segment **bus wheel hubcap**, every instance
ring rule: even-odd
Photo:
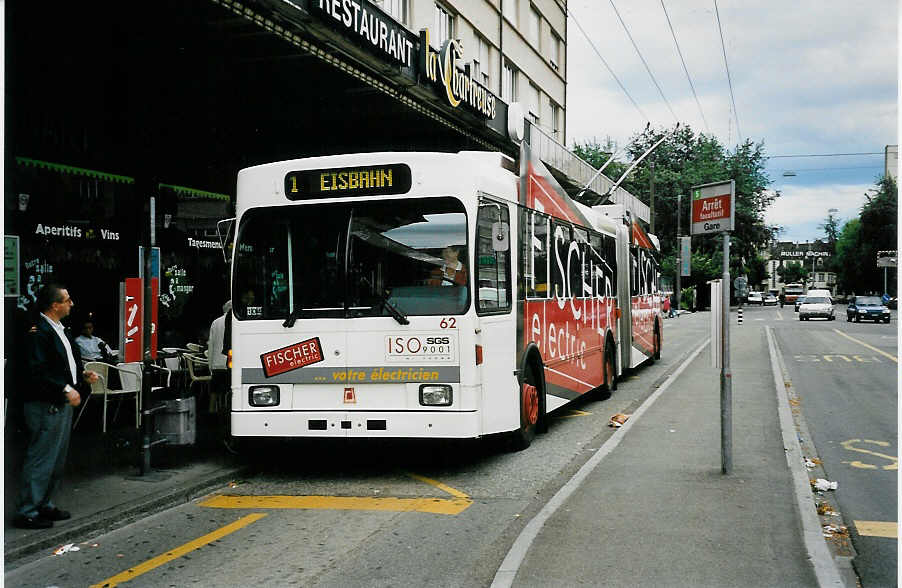
[[[538,414],[538,398],[537,389],[535,386],[528,384],[523,384],[523,403],[525,420],[527,425],[533,425],[537,422]]]

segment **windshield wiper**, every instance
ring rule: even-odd
[[[288,316],[284,322],[282,326],[286,328],[290,328],[293,327],[297,319],[304,318],[304,313],[310,310],[300,307],[296,307]]]
[[[386,309],[389,313],[399,324],[406,325],[410,322],[405,314],[392,303],[387,295],[382,293],[372,285],[366,277],[361,275],[359,280],[371,288],[380,301],[382,308]]]

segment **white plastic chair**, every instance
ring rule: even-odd
[[[92,361],[85,364],[85,369],[99,374],[97,382],[91,384],[92,396],[103,396],[103,414],[102,429],[105,434],[107,430],[107,405],[110,396],[118,396],[128,394],[135,394],[136,428],[140,423],[140,393],[141,387],[140,364],[121,364],[115,366],[102,362]],[[108,386],[110,370],[118,372],[121,384],[120,389],[110,389]],[[73,427],[77,426],[90,397],[83,404]],[[132,369],[123,367],[137,365],[139,370],[136,378]],[[113,419],[118,415],[118,407]]]
[[[208,384],[212,379],[212,373],[210,369],[208,359],[200,353],[194,354],[184,354],[183,357],[185,359],[190,380],[189,391],[193,388],[194,384],[198,383],[202,385]]]

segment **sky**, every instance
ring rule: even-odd
[[[662,0],[636,0],[568,0],[567,145],[588,140],[604,141],[609,136],[621,146],[650,120],[654,128],[672,127],[677,122],[716,137],[731,150],[742,138],[764,143],[770,188],[781,193],[766,214],[766,223],[783,227],[779,240],[804,242],[824,237],[821,225],[831,211],[843,222],[856,218],[868,192],[884,172],[884,146],[898,144],[898,4],[896,0],[869,0],[865,3],[834,0],[761,1],[717,0],[720,30],[713,0]],[[698,99],[697,104],[667,22],[668,15]],[[723,37],[732,90],[731,96],[720,33]],[[799,155],[853,154],[865,155],[803,157]],[[660,91],[641,60],[645,59]]]

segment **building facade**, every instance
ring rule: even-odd
[[[836,274],[828,269],[833,255],[833,249],[828,242],[815,241],[810,243],[775,242],[766,254],[766,264],[769,277],[761,290],[780,293],[786,285],[778,270],[792,263],[801,264],[808,272],[808,276],[803,282],[807,289],[828,289],[836,296]]]
[[[155,198],[154,230],[161,260],[160,343],[178,346],[202,338],[228,296],[228,268],[218,242],[217,221],[231,216],[237,170],[256,164],[299,157],[353,152],[493,150],[516,158],[519,148],[508,132],[522,110],[531,144],[565,188],[577,191],[590,181],[595,170],[566,150],[566,5],[559,0],[166,0],[145,4],[99,0],[89,3],[62,3],[50,9],[38,3],[10,3],[6,19],[7,95],[5,222],[7,253],[5,316],[31,309],[38,286],[52,280],[65,282],[77,299],[75,322],[91,313],[99,336],[118,341],[119,282],[139,273],[138,246],[150,241],[150,196]],[[620,189],[614,201],[631,203],[637,217],[647,218],[647,208]],[[612,183],[602,175],[589,186],[602,194]]]

